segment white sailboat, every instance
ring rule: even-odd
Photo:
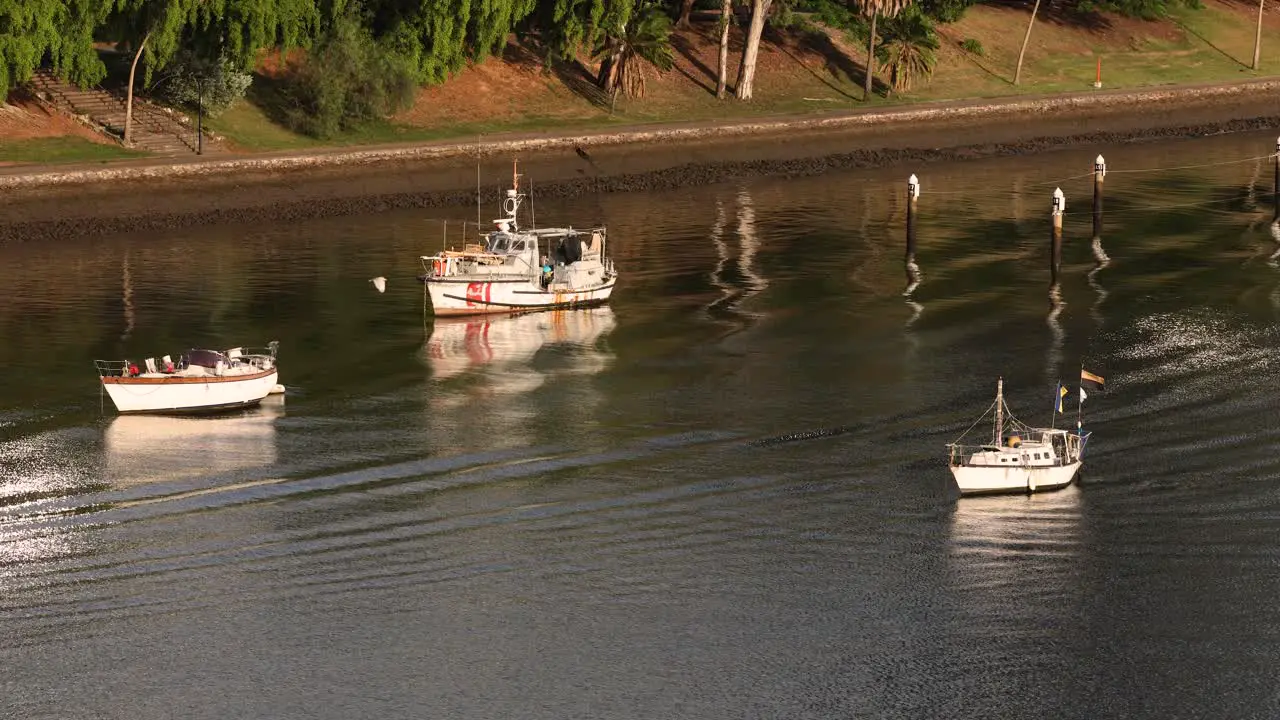
[[[507,191],[503,204],[504,217],[493,221],[497,229],[481,236],[482,243],[465,245],[462,250],[447,250],[421,257],[426,273],[420,277],[428,289],[433,314],[442,317],[516,312],[597,305],[607,302],[616,283],[617,274],[607,252],[606,228],[575,229],[571,227],[520,229],[517,216],[525,197],[519,190],[519,174],[513,170],[513,187]]]
[[[119,361],[95,360],[102,387],[120,413],[150,413],[205,412],[252,407],[271,394],[284,393],[284,388],[278,384],[278,369],[276,361],[277,342],[273,341],[265,350],[250,350],[239,347],[224,351],[193,349],[183,354],[175,361],[168,356],[146,359],[143,368],[128,360]]]
[[[1085,432],[1078,426],[1075,430],[1031,427],[1013,418],[1003,400],[1003,381],[998,379],[996,400],[987,413],[994,411],[994,426],[990,443],[974,446],[961,445],[964,436],[947,445],[951,471],[961,495],[1001,493],[1031,493],[1060,489],[1072,483],[1082,465],[1082,455],[1090,433]]]

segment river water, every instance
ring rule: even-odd
[[[541,224],[607,222],[621,280],[609,309],[437,324],[425,313],[417,257],[440,247],[443,220],[475,219],[475,208],[179,232],[0,247],[4,373],[0,377],[0,706],[10,718],[389,718],[1276,717],[1280,643],[1280,457],[1275,452],[1280,269],[1270,223],[1271,165],[1272,137],[1249,135],[726,185],[658,194],[608,195],[534,204]],[[1059,423],[1074,424],[1080,366],[1108,379],[1081,409],[1092,438],[1080,484],[1038,497],[956,498],[943,449],[989,407],[999,375],[1015,415],[1038,424],[1049,421],[1057,381],[1072,388]],[[275,339],[288,394],[252,412],[208,419],[117,417],[97,389],[92,359],[162,355],[194,346],[260,345]],[[920,174],[920,285],[904,298],[903,231],[905,178]],[[1057,185],[1068,195],[1061,284],[1051,295],[1048,256],[1050,196]],[[1091,243],[1089,175],[1096,152],[1107,155],[1106,218],[1098,244]],[[385,295],[367,280],[387,276]]]

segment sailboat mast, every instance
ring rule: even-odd
[[[994,433],[993,444],[998,447],[1002,444],[1003,426],[1003,398],[1002,394],[1003,384],[1003,380],[1001,376],[998,380],[994,427]]]
[[[1079,434],[1082,430],[1082,409],[1084,392],[1083,387],[1083,381],[1084,371],[1083,364],[1081,364],[1081,376],[1080,391],[1078,395],[1077,433]]]

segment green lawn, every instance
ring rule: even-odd
[[[146,153],[130,150],[117,145],[96,143],[83,138],[71,136],[63,136],[13,141],[0,138],[0,162],[46,164],[104,161],[128,158],[146,157]]]
[[[939,27],[942,45],[933,77],[900,95],[861,100],[861,74],[853,70],[864,61],[865,49],[853,41],[837,41],[846,62],[784,48],[774,51],[772,64],[757,75],[756,97],[752,102],[717,101],[704,84],[703,70],[687,64],[653,82],[643,100],[620,100],[611,111],[560,86],[542,94],[523,92],[556,79],[525,79],[506,107],[496,107],[494,120],[462,120],[448,111],[469,102],[465,81],[457,93],[438,106],[445,109],[409,125],[380,120],[323,142],[291,131],[277,122],[283,100],[272,80],[261,78],[250,90],[249,97],[205,124],[246,152],[279,151],[466,138],[503,133],[600,129],[685,121],[736,120],[783,115],[885,107],[922,102],[1088,91],[1093,87],[1096,64],[1101,58],[1104,89],[1174,84],[1225,82],[1280,75],[1280,36],[1266,29],[1260,70],[1251,70],[1254,26],[1248,13],[1236,11],[1221,0],[1206,0],[1200,8],[1177,7],[1169,20],[1147,23],[1121,18],[1103,19],[1099,30],[1059,19],[1037,19],[1027,51],[1020,85],[1013,85],[1014,68],[1029,14],[1025,6],[981,5],[970,8],[959,22]],[[34,162],[111,159],[138,155],[121,148],[61,138],[7,145],[0,141],[0,160]],[[980,56],[960,48],[964,40],[975,40],[983,48]]]
[[[421,127],[397,124],[385,121],[373,122],[324,142],[292,131],[272,121],[261,108],[248,101],[240,101],[216,118],[207,121],[207,126],[242,149],[252,151],[295,150],[326,147],[343,147],[361,145],[420,142],[471,137],[502,132],[536,132],[551,129],[583,129],[604,127],[623,123],[634,124],[634,119],[601,117],[567,121],[560,119],[532,116],[509,122],[470,123],[433,127]]]

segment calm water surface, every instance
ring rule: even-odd
[[[1123,171],[1219,163],[1268,153],[1273,137],[1229,136],[1157,146],[1082,149],[1072,153],[535,204],[541,222],[607,223],[622,278],[610,309],[444,324],[424,315],[417,257],[439,247],[442,219],[474,219],[474,208],[357,218],[0,247],[0,333],[0,710],[14,718],[388,718],[1277,717],[1280,655],[1280,464],[1277,422],[1280,273],[1270,222],[1270,165],[1259,160],[1149,173]],[[956,499],[943,451],[989,405],[998,374],[1022,420],[1048,422],[1056,381],[1074,385],[1081,363],[1109,380],[1084,406],[1084,423],[1095,432],[1080,486],[1033,498]],[[162,355],[193,346],[258,345],[278,338],[287,396],[252,412],[209,420],[116,417],[97,389],[92,359]],[[921,174],[920,284],[907,299],[902,261],[905,175]],[[1047,259],[1050,195],[1058,184],[1068,195],[1064,267],[1052,303]],[[1088,212],[1092,156],[1108,157],[1106,225],[1095,247]],[[367,280],[387,276],[385,295]]]

